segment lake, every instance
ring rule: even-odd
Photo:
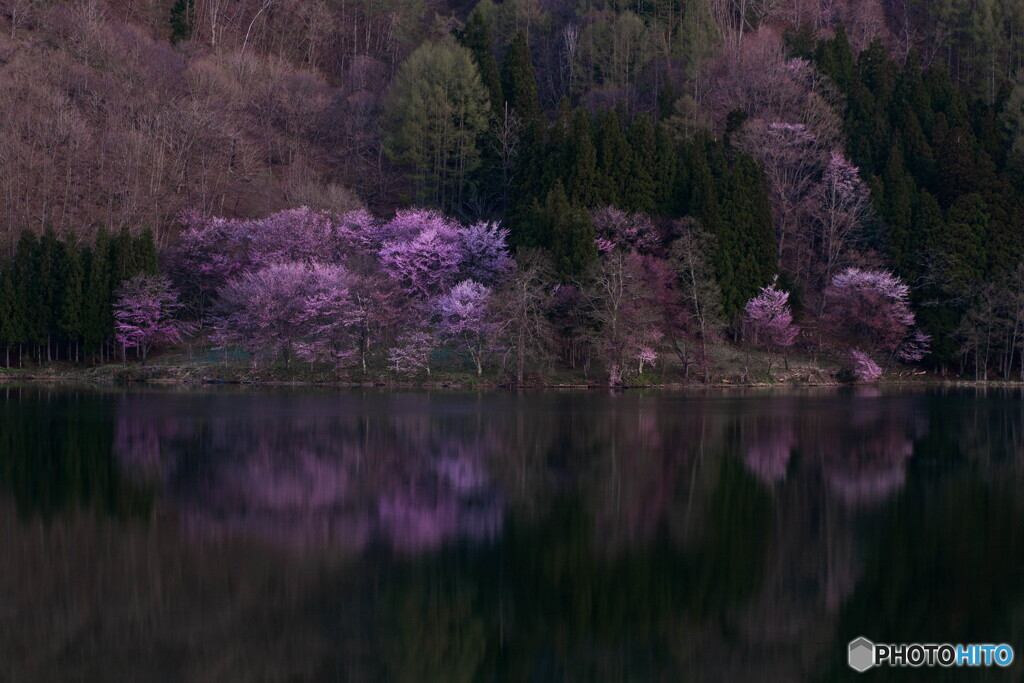
[[[1020,389],[868,388],[655,392],[406,392],[275,389],[126,390],[0,384],[0,681],[827,681],[859,678],[846,665],[847,642],[860,635],[877,642],[1010,643],[1019,657],[1010,670],[875,670],[874,680],[1021,679],[1024,615],[1024,401]]]

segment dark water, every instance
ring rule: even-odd
[[[1018,651],[1011,670],[876,670],[863,675],[879,680],[1020,680],[1024,650],[1024,404],[1020,391],[850,390],[684,394],[660,393],[382,393],[287,391],[130,392],[0,385],[0,681],[789,681],[857,678],[846,666],[846,642],[862,634],[878,642],[1008,642]]]

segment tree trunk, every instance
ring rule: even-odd
[[[524,343],[521,338],[519,346],[517,350],[517,386],[524,386],[524,377],[525,355]]]

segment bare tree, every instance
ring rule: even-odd
[[[680,235],[672,244],[671,261],[676,272],[686,305],[686,311],[692,323],[690,327],[700,346],[699,362],[703,370],[703,380],[708,383],[710,374],[710,364],[707,349],[707,341],[718,334],[723,326],[724,320],[721,310],[721,296],[710,259],[715,247],[714,237],[705,231],[695,220],[683,220],[678,227]],[[685,349],[679,350],[678,340],[674,340],[679,355],[684,364],[684,374],[687,378],[690,361]]]

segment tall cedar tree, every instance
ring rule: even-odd
[[[539,228],[551,252],[553,262],[558,273],[564,281],[580,278],[589,266],[597,257],[594,227],[589,214],[585,209],[570,202],[560,181],[556,180],[551,190],[546,196],[544,205],[539,214]]]

